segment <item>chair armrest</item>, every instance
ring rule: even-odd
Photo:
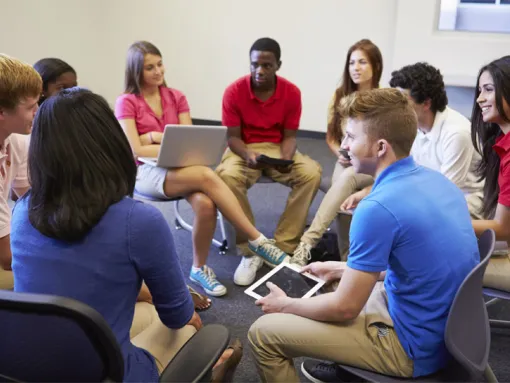
[[[164,370],[160,377],[160,382],[201,382],[212,373],[212,368],[216,363],[228,345],[230,338],[229,330],[225,326],[217,324],[211,324],[205,326],[192,337],[188,341],[179,351]]]

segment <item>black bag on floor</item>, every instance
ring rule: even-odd
[[[311,258],[310,262],[321,261],[340,261],[340,257],[339,250],[336,233],[326,232],[322,237],[318,244],[311,250]]]

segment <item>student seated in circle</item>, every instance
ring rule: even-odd
[[[12,57],[0,53],[0,190],[0,290],[11,290],[14,285],[13,274],[11,270],[11,264],[12,260],[10,238],[11,228],[11,207],[9,203],[9,194],[12,199],[16,199],[26,193],[30,187],[27,170],[28,136],[31,132],[33,119],[38,109],[38,101],[42,88],[42,82],[40,76],[31,66]]]
[[[289,254],[294,252],[305,227],[307,214],[320,185],[322,169],[318,163],[298,150],[296,138],[300,123],[302,107],[301,92],[294,83],[276,74],[282,66],[280,45],[275,39],[264,37],[256,40],[249,49],[250,74],[242,76],[229,85],[224,92],[222,104],[222,124],[228,127],[228,146],[216,171],[221,178],[230,188],[240,203],[246,215],[254,222],[254,216],[246,193],[262,175],[291,188],[283,213],[280,215],[274,235],[277,246]],[[236,242],[238,253],[242,258],[234,274],[234,283],[241,286],[251,285],[264,261],[273,265],[283,262],[281,257],[259,257],[251,251],[249,244],[242,236],[237,235]],[[269,166],[259,159],[259,155],[293,161],[290,165]]]
[[[63,89],[67,89],[77,85],[77,73],[71,66],[62,60],[57,58],[45,58],[38,61],[34,64],[34,69],[38,72],[42,79],[43,83],[43,90],[39,101],[39,105],[48,98],[54,95]],[[210,300],[188,286],[189,290],[192,295],[195,306],[195,308],[200,311],[210,308]],[[15,201],[17,198],[15,193],[11,193],[11,198]]]
[[[342,82],[335,92],[328,108],[328,122],[326,140],[329,148],[337,159],[332,177],[332,184],[322,201],[308,230],[301,236],[299,245],[294,252],[291,262],[301,266],[306,265],[311,258],[311,249],[316,246],[341,209],[341,204],[353,193],[373,183],[373,177],[365,174],[355,173],[350,160],[340,153],[340,145],[345,135],[345,126],[338,112],[338,107],[342,98],[351,94],[356,91],[368,90],[378,88],[383,68],[383,62],[382,55],[379,49],[371,40],[362,39],[351,46],[348,51],[344,65]],[[341,216],[339,234],[342,239],[340,252],[343,259],[347,256],[349,246],[349,226],[350,218]]]
[[[270,293],[256,302],[265,313],[251,326],[248,335],[259,375],[264,382],[300,382],[292,359],[302,356],[344,364],[400,378],[416,378],[434,373],[445,367],[451,360],[444,339],[447,316],[458,289],[466,277],[481,259],[466,200],[461,190],[439,172],[417,165],[410,154],[417,131],[417,116],[407,96],[395,89],[376,89],[354,93],[342,99],[340,112],[346,119],[346,136],[341,147],[348,151],[355,171],[371,175],[375,180],[372,192],[357,207],[350,230],[350,253],[347,262],[315,262],[302,268],[329,283],[339,282],[334,291],[305,299],[288,297],[277,285],[269,285]],[[306,361],[301,369],[311,381],[335,381],[336,369],[334,363]]]
[[[472,126],[472,140],[476,150],[483,156],[478,169],[479,175],[485,179],[485,184],[482,213],[484,219],[472,221],[477,236],[489,228],[494,230],[498,241],[510,242],[510,118],[510,55],[496,60],[481,68],[478,77],[475,99],[471,120]],[[510,292],[510,257],[508,253],[492,255],[485,273],[484,280],[484,286]]]
[[[210,168],[203,166],[193,166],[181,168],[165,169],[141,163],[137,168],[136,191],[143,195],[164,199],[184,196],[191,205],[196,215],[193,227],[193,265],[189,276],[191,280],[201,285],[207,293],[213,296],[221,296],[227,293],[227,288],[218,281],[214,272],[206,263],[211,242],[215,231],[217,216],[216,208],[241,232],[247,237],[252,251],[267,259],[277,259],[281,262],[289,257],[274,245],[274,241],[267,238],[257,230],[247,218],[235,196],[224,182]],[[128,51],[125,78],[125,92],[116,100],[115,113],[126,134],[133,151],[137,157],[158,157],[164,128],[168,124],[191,124],[190,108],[183,93],[167,86],[164,77],[165,69],[160,51],[152,44],[146,41],[140,41],[131,45]]]
[[[16,292],[37,293],[67,297],[83,302],[98,311],[110,326],[120,346],[124,360],[124,381],[157,381],[159,375],[184,343],[201,327],[200,317],[196,313],[181,270],[170,230],[160,211],[148,204],[132,199],[137,169],[128,141],[107,102],[101,97],[87,90],[72,88],[58,93],[44,102],[35,118],[29,149],[28,168],[31,180],[31,190],[17,202],[13,212],[11,242],[13,256],[12,265]],[[237,350],[227,350],[226,355],[232,355]],[[49,359],[40,363],[56,363]],[[65,369],[65,361],[59,361]]]
[[[77,73],[71,66],[61,59],[55,58],[43,58],[35,63],[33,67],[38,72],[42,79],[43,83],[43,90],[38,104],[42,104],[47,98],[52,96],[59,92],[59,91],[77,86]]]

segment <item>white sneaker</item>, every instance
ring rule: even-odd
[[[290,263],[298,265],[302,267],[308,264],[311,259],[311,252],[312,246],[303,242],[301,242],[295,250],[293,255],[290,261]]]
[[[243,256],[241,261],[234,274],[234,284],[241,286],[246,286],[251,284],[255,281],[256,273],[263,265],[263,260],[258,256],[254,256],[246,257],[248,256]]]

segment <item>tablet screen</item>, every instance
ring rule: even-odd
[[[283,290],[289,297],[296,298],[301,298],[320,282],[314,280],[288,267],[283,267],[271,276],[262,284],[254,289],[253,292],[263,297],[269,294],[269,290],[266,286],[266,282],[272,282]]]

